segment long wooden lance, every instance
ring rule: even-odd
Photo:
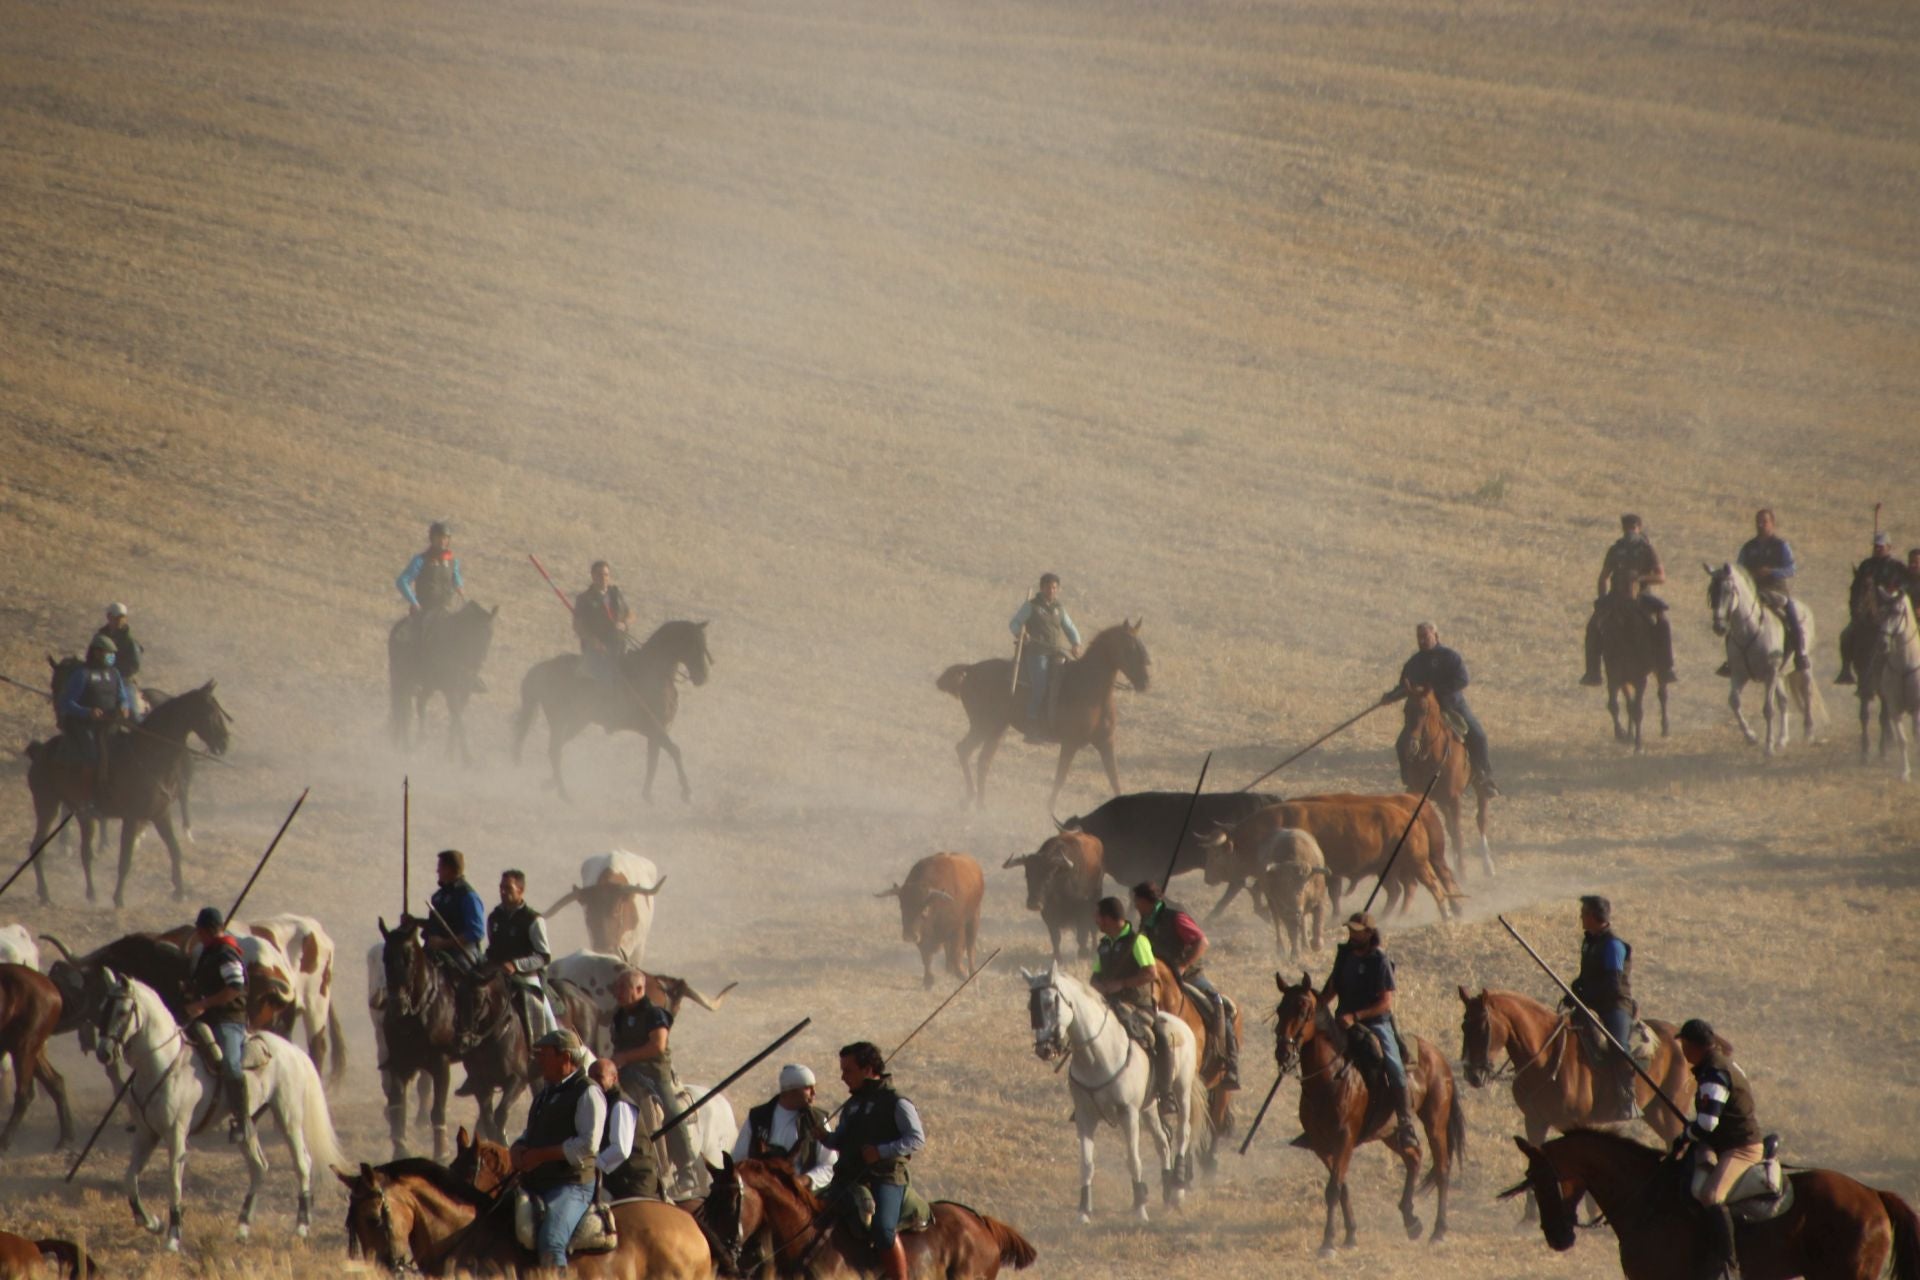
[[[993,952],[976,966],[935,1009],[884,1056],[883,1062],[889,1063],[923,1030],[948,1007],[969,984],[994,961],[1004,948],[996,947]],[[844,1101],[827,1116],[830,1121],[848,1104]]]
[[[639,709],[658,730],[662,736],[666,736],[667,730],[648,706],[641,691],[629,675],[619,663],[615,662],[615,669],[627,687]],[[558,601],[571,618],[574,614],[574,607],[535,554],[529,553],[528,558],[553,592]],[[636,647],[630,635],[621,632],[623,644],[628,647]]]
[[[196,758],[224,765],[231,766],[232,762],[224,758],[156,733],[134,721],[102,722],[102,724],[112,723],[123,730],[149,737],[177,748]],[[4,684],[34,695],[48,702],[56,701],[52,694],[44,690],[0,673],[0,684]]]
[[[1210,764],[1212,752],[1209,752],[1205,758],[1182,821],[1177,831],[1173,849],[1166,872],[1162,879],[1161,888],[1163,895],[1170,888],[1171,880],[1177,867],[1177,861],[1190,827],[1191,822]]]
[[[402,888],[403,892],[402,913],[404,917],[410,902],[410,777],[403,775],[403,815]]]
[[[230,927],[249,893],[310,793],[310,787],[304,789],[289,812],[226,915],[225,919]]]
[[[1381,871],[1362,909],[1362,915],[1370,910],[1410,833],[1421,814],[1445,766],[1453,745],[1450,739],[1435,771]],[[1285,1077],[1277,1075],[1254,1119],[1239,1149],[1241,1155],[1245,1155]]]
[[[1500,915],[1497,920],[1572,1003],[1604,1036],[1607,1041],[1632,1068],[1636,1075],[1649,1086],[1653,1094],[1685,1126],[1690,1119],[1667,1094],[1662,1087],[1633,1057],[1606,1026],[1504,916]]]
[[[1016,638],[1016,645],[1013,660],[1009,692],[1010,698],[1017,693],[1021,662],[1026,636],[1024,625]]]
[[[662,1126],[650,1135],[650,1140],[657,1140],[682,1123],[731,1084],[809,1026],[811,1022],[811,1016],[804,1018],[723,1079],[700,1098],[678,1113],[665,1121]]]
[[[1324,733],[1239,789],[1241,793],[1250,791],[1259,784],[1384,705],[1376,700],[1360,712]]]
[[[11,886],[35,861],[48,845],[54,840],[73,818],[74,812],[70,809],[53,828],[38,842],[32,848],[28,856],[0,886],[1,897]]]

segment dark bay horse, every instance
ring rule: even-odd
[[[1135,620],[1104,629],[1087,645],[1082,658],[1058,668],[1053,678],[1060,682],[1054,705],[1053,730],[1060,747],[1049,807],[1052,811],[1077,752],[1089,746],[1098,752],[1115,796],[1121,794],[1113,747],[1117,722],[1115,686],[1122,674],[1134,690],[1145,693],[1150,683],[1150,655],[1138,636],[1141,623]],[[959,699],[969,720],[969,732],[955,745],[969,800],[984,808],[986,776],[1004,735],[1014,723],[1019,704],[1012,688],[1013,668],[1009,658],[949,666],[936,680],[936,688]]]
[[[1551,1248],[1563,1253],[1576,1243],[1575,1205],[1591,1194],[1618,1239],[1620,1263],[1626,1280],[1689,1280],[1705,1273],[1710,1254],[1703,1212],[1688,1192],[1688,1166],[1621,1135],[1580,1129],[1538,1147],[1518,1137],[1513,1140],[1528,1162],[1526,1180],[1502,1194],[1504,1199],[1531,1190],[1540,1206],[1542,1232]],[[1920,1280],[1920,1218],[1904,1199],[1829,1170],[1809,1169],[1789,1173],[1796,1200],[1786,1213],[1768,1222],[1738,1226],[1739,1269],[1745,1280]]]
[[[1464,1112],[1448,1062],[1433,1044],[1418,1037],[1408,1037],[1418,1062],[1409,1064],[1409,1101],[1426,1134],[1433,1162],[1424,1182],[1419,1182],[1420,1150],[1399,1145],[1392,1109],[1374,1105],[1366,1081],[1349,1052],[1348,1035],[1319,1003],[1311,978],[1303,972],[1301,985],[1291,986],[1276,972],[1281,999],[1276,1011],[1275,1059],[1282,1077],[1297,1069],[1301,1083],[1299,1113],[1307,1144],[1328,1168],[1325,1227],[1319,1257],[1335,1257],[1335,1206],[1345,1221],[1344,1247],[1353,1248],[1357,1241],[1346,1176],[1356,1147],[1377,1140],[1404,1161],[1405,1179],[1399,1205],[1408,1239],[1418,1239],[1424,1226],[1412,1209],[1416,1190],[1434,1187],[1437,1193],[1436,1218],[1430,1241],[1436,1244],[1446,1236],[1450,1168],[1463,1160],[1466,1135]]]
[[[387,986],[380,1019],[386,1058],[378,1064],[385,1094],[391,1146],[396,1160],[408,1155],[406,1094],[413,1079],[423,1076],[432,1084],[431,1119],[435,1157],[444,1159],[447,1148],[447,1104],[451,1066],[455,1058],[455,1008],[450,984],[440,967],[429,960],[421,942],[418,923],[403,914],[398,926],[389,930],[382,919],[378,923],[383,942],[381,960]]]
[[[143,828],[151,822],[161,836],[170,854],[174,898],[185,898],[181,850],[169,810],[183,789],[188,760],[187,737],[196,736],[216,757],[225,753],[230,743],[229,719],[210,682],[156,706],[136,731],[108,735],[108,772],[93,814],[82,811],[82,769],[78,761],[66,758],[60,738],[29,744],[26,751],[30,761],[27,779],[36,815],[35,845],[51,830],[63,808],[75,811],[81,832],[81,859],[88,901],[95,900],[91,863],[95,830],[108,818],[121,820],[119,865],[112,905],[122,907],[135,844]],[[39,899],[49,903],[43,857],[34,863]]]
[[[871,1247],[856,1239],[841,1215],[823,1205],[808,1184],[799,1179],[787,1162],[752,1159],[736,1163],[728,1155],[720,1168],[709,1167],[711,1184],[703,1211],[708,1228],[729,1254],[730,1273],[828,1280],[872,1274]],[[1004,1264],[1021,1271],[1032,1264],[1038,1253],[1014,1227],[952,1201],[934,1201],[932,1225],[926,1230],[899,1235],[906,1252],[908,1275],[945,1277],[949,1280],[993,1280]]]
[[[1650,679],[1655,681],[1660,714],[1661,737],[1669,737],[1668,683],[1654,679],[1659,665],[1656,631],[1636,599],[1609,596],[1599,612],[1598,629],[1608,697],[1608,708],[1617,742],[1631,742],[1637,755],[1643,751],[1642,728],[1646,688]],[[1627,719],[1623,726],[1620,715],[1621,695],[1624,691]]]
[[[417,1158],[395,1161],[377,1168],[362,1163],[357,1173],[334,1171],[350,1195],[345,1228],[350,1247],[392,1274],[417,1270],[429,1276],[530,1276],[544,1274],[533,1255],[518,1245],[507,1199],[478,1191],[438,1164]],[[713,1274],[711,1251],[698,1223],[684,1210],[662,1201],[628,1200],[612,1208],[619,1242],[613,1252],[572,1257],[567,1271],[588,1280],[708,1280]]]
[[[1514,991],[1484,990],[1474,996],[1463,986],[1456,988],[1464,1007],[1462,1027],[1462,1058],[1467,1084],[1479,1089],[1504,1074],[1511,1075],[1514,1100],[1522,1111],[1528,1142],[1538,1145],[1552,1129],[1567,1132],[1593,1123],[1597,1093],[1606,1093],[1590,1061],[1586,1042],[1569,1017]],[[1677,1045],[1675,1026],[1664,1021],[1646,1020],[1657,1044],[1650,1072],[1670,1099],[1682,1099],[1686,1093],[1691,1072]],[[1642,1105],[1641,1119],[1668,1143],[1682,1130],[1681,1121],[1665,1106],[1651,1105],[1652,1091],[1642,1082],[1636,1082],[1636,1096]],[[1529,1196],[1524,1219],[1532,1222],[1537,1207]],[[1495,1059],[1504,1054],[1505,1063],[1496,1068]]]
[[[443,698],[449,714],[447,753],[450,758],[457,749],[463,764],[472,765],[463,719],[467,702],[481,687],[479,673],[490,647],[498,606],[490,610],[470,601],[461,609],[429,617],[424,644],[415,644],[409,634],[415,619],[399,619],[389,631],[388,644],[390,699],[389,731],[396,745],[410,747],[415,724],[423,735],[427,705],[436,693]]]
[[[190,809],[190,793],[193,770],[193,757],[189,754],[183,761],[177,798],[180,817],[180,834],[190,842],[194,840]],[[51,697],[56,708],[72,672],[83,666],[83,659],[70,655],[57,660],[49,653],[46,658],[51,671]],[[171,700],[172,695],[151,687],[141,686],[136,689],[136,699],[145,698],[148,710]],[[68,837],[63,833],[63,841]]]
[[[1489,878],[1496,873],[1487,837],[1490,798],[1485,779],[1474,774],[1463,741],[1448,722],[1430,688],[1415,685],[1404,700],[1403,727],[1395,743],[1403,786],[1417,796],[1424,792],[1438,769],[1441,772],[1429,802],[1442,813],[1462,876],[1466,873],[1461,829],[1462,799],[1471,785],[1477,800],[1477,829],[1483,868]]]
[[[695,687],[705,685],[715,661],[707,645],[707,623],[678,620],[663,623],[645,642],[619,657],[617,685],[611,687],[583,672],[581,655],[563,654],[534,665],[521,682],[521,703],[513,722],[513,753],[516,764],[536,714],[544,713],[549,733],[548,751],[555,786],[563,798],[570,800],[562,773],[561,756],[564,745],[592,723],[610,732],[638,732],[647,738],[648,759],[643,798],[650,801],[660,753],[665,750],[678,774],[683,802],[692,798],[680,750],[667,733],[678,708],[677,674],[683,667]]]

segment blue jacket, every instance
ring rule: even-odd
[[[57,715],[63,722],[71,718],[84,721],[89,720],[90,707],[83,700],[92,669],[83,664],[71,674],[57,705]],[[116,705],[123,715],[130,718],[134,715],[135,706],[130,690],[116,668],[108,667],[101,673],[111,679],[115,694]]]
[[[1794,577],[1797,565],[1792,551],[1787,541],[1777,536],[1755,537],[1744,543],[1738,554],[1738,563],[1749,571],[1761,586],[1767,585],[1767,580],[1783,581]]]
[[[403,598],[412,606],[418,607],[420,602],[415,594],[413,584],[425,566],[426,556],[424,552],[415,555],[394,582]],[[456,557],[451,560],[452,580],[456,591],[465,591],[460,560]]]
[[[447,932],[440,922],[441,917],[451,926],[455,937],[470,949],[477,950],[485,939],[486,910],[480,896],[463,877],[450,884],[437,888],[429,900],[439,919],[430,915],[424,930],[428,935],[443,935]]]

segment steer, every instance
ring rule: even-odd
[[[1388,913],[1398,904],[1402,913],[1410,904],[1414,887],[1423,884],[1433,896],[1443,919],[1453,911],[1453,900],[1462,896],[1444,860],[1433,860],[1426,823],[1409,825],[1415,798],[1392,795],[1289,802],[1268,807],[1232,828],[1200,839],[1209,857],[1219,863],[1223,845],[1232,850],[1232,865],[1249,877],[1261,867],[1258,857],[1281,827],[1308,831],[1321,846],[1328,871],[1328,890],[1333,909],[1338,912],[1343,884],[1353,884],[1379,873],[1405,830],[1405,845],[1385,886]]]
[[[621,956],[584,950],[554,960],[545,972],[552,980],[569,982],[594,1005],[602,1027],[607,1027],[617,1006],[614,991],[619,974],[631,967]],[[645,996],[677,1017],[683,1002],[688,1000],[710,1011],[718,1011],[727,996],[738,984],[731,981],[711,998],[703,994],[682,978],[649,972],[645,974]]]
[[[973,969],[984,883],[983,870],[973,858],[961,853],[939,852],[922,859],[912,866],[904,883],[898,883],[875,896],[899,898],[903,940],[918,945],[923,961],[924,987],[933,987],[932,956],[944,946],[949,972],[962,979]],[[962,969],[959,958],[964,950],[967,966]]]
[[[0,963],[18,964],[35,970],[39,970],[39,957],[37,945],[30,930],[20,923],[0,927]]]
[[[296,1009],[307,1041],[308,1052],[317,1069],[323,1069],[326,1060],[331,1053],[330,1081],[337,1085],[344,1076],[346,1065],[346,1043],[332,1000],[335,951],[334,944],[318,920],[306,916],[284,913],[246,925],[246,930],[254,936],[276,944],[291,965],[290,977]]]
[[[1038,911],[1049,932],[1053,959],[1057,965],[1061,958],[1061,937],[1064,929],[1073,930],[1080,959],[1086,957],[1095,928],[1094,911],[1103,887],[1103,847],[1097,838],[1077,831],[1053,835],[1031,854],[1010,856],[1002,868],[1024,867],[1027,889],[1027,909]]]
[[[1277,950],[1282,949],[1283,930],[1290,959],[1300,960],[1310,919],[1312,950],[1319,951],[1323,945],[1323,929],[1329,906],[1327,883],[1328,873],[1323,852],[1314,837],[1305,831],[1282,828],[1271,845],[1271,855],[1256,877],[1256,884],[1272,916]]]
[[[1114,797],[1088,813],[1056,823],[1062,831],[1079,831],[1093,836],[1102,842],[1105,873],[1125,888],[1146,879],[1163,885],[1177,841],[1179,849],[1174,876],[1202,868],[1204,853],[1190,834],[1182,836],[1182,825],[1191,811],[1191,832],[1230,826],[1281,800],[1277,795],[1242,792],[1189,793],[1165,791],[1132,793]],[[1217,917],[1240,889],[1231,885],[1209,915]]]
[[[591,951],[620,955],[630,967],[642,967],[654,909],[653,898],[665,880],[651,860],[623,849],[587,857],[582,863],[579,884],[546,910],[549,918],[566,905],[578,902],[584,913]]]

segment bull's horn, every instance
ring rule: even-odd
[[[1199,832],[1192,833],[1195,843],[1200,846],[1210,848],[1219,847],[1229,843],[1229,838],[1225,832],[1216,829],[1205,833]]]
[[[685,986],[685,996],[701,1007],[716,1012],[729,993],[738,986],[738,982],[729,982],[718,994],[710,998],[701,993],[689,984]]]
[[[650,888],[631,884],[623,886],[629,896],[646,896],[650,897],[658,893],[664,884],[667,877],[663,874]]]
[[[548,908],[543,914],[550,916],[565,906],[572,904],[578,901],[581,891],[580,887],[575,887]]]
[[[1068,825],[1060,820],[1050,812],[1049,816],[1059,833],[1063,834],[1067,833],[1070,829]]]
[[[1003,864],[1003,869],[1010,869],[1018,865],[1024,864],[1032,855],[1012,854]]]
[[[79,965],[80,961],[76,959],[65,944],[53,935],[43,934],[39,936],[40,940],[48,943],[57,949],[65,960],[70,964]]]
[[[899,897],[901,893],[901,886],[897,883],[890,888],[875,895],[878,898]]]

